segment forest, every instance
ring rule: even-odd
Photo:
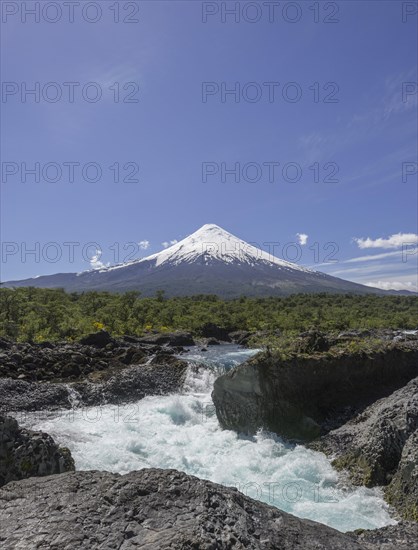
[[[270,331],[295,332],[314,328],[327,331],[338,331],[350,329],[371,329],[375,328],[418,329],[418,296],[339,295],[325,294],[297,294],[285,297],[257,298],[242,297],[234,300],[223,300],[214,295],[203,295],[187,297],[166,298],[163,291],[158,291],[155,297],[141,297],[140,293],[135,291],[118,294],[102,292],[68,293],[59,289],[40,289],[30,288],[0,289],[0,336],[20,341],[37,342],[63,340],[73,341],[96,330],[105,329],[115,336],[127,334],[139,336],[150,331],[161,331],[186,330],[198,335],[201,328],[209,321],[229,330]]]

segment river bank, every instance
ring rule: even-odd
[[[105,470],[123,474],[153,467],[177,470],[230,487],[235,487],[242,493],[275,508],[305,518],[310,518],[343,531],[351,531],[358,528],[380,530],[385,525],[396,524],[379,488],[355,487],[336,471],[324,454],[286,441],[279,436],[262,430],[250,436],[223,429],[219,425],[210,395],[216,378],[236,369],[257,352],[230,344],[207,346],[203,352],[201,346],[182,350],[171,348],[166,344],[152,344],[154,348],[142,365],[133,365],[120,369],[108,379],[123,377],[123,372],[157,365],[165,356],[167,369],[184,362],[186,366],[178,386],[164,395],[162,384],[157,389],[158,393],[135,399],[129,392],[126,400],[102,401],[91,406],[81,400],[70,402],[68,407],[29,411],[24,407],[14,413],[26,429],[41,430],[51,435],[59,445],[70,449],[77,470]],[[107,381],[96,383],[90,381],[29,383],[21,380],[12,380],[13,384],[27,384],[48,387],[53,385],[64,388],[83,383],[100,386]],[[157,370],[159,378],[164,379],[169,370]],[[139,349],[144,343],[136,343]]]

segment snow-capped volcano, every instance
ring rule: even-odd
[[[155,261],[155,266],[160,266],[165,264],[178,265],[185,262],[190,264],[197,262],[208,264],[218,262],[253,265],[260,263],[268,265],[275,265],[305,271],[306,269],[280,259],[238,238],[215,224],[206,224],[189,236],[159,253],[150,256],[141,261]]]
[[[341,293],[381,293],[381,291],[314,271],[280,259],[257,247],[242,240],[215,224],[206,224],[189,236],[156,254],[124,264],[77,273],[62,273],[18,281],[9,281],[1,286],[13,287],[30,286],[48,288],[63,288],[70,291],[102,290],[120,292],[131,290],[138,290],[144,295],[154,295],[156,291],[164,290],[167,296],[183,295],[212,294],[230,298],[244,295],[251,296],[284,295],[301,292],[308,293],[322,292]]]

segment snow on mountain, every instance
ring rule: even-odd
[[[143,296],[153,296],[158,291],[164,290],[167,296],[182,296],[206,294],[214,294],[228,298],[243,296],[281,296],[296,293],[315,293],[319,292],[368,294],[385,292],[341,279],[282,260],[257,247],[242,240],[214,224],[206,224],[189,236],[177,243],[157,253],[144,258],[109,267],[103,267],[79,273],[60,273],[18,281],[9,281],[1,285],[11,287],[32,286],[46,288],[63,288],[68,291],[103,290],[117,292],[132,290],[140,291]]]
[[[258,264],[275,266],[307,272],[313,272],[309,268],[300,267],[296,264],[282,260],[238,238],[215,224],[205,224],[194,233],[177,243],[157,253],[137,261],[108,268],[101,268],[101,272],[117,269],[133,263],[154,262],[155,267],[169,264],[175,266],[185,263],[190,264],[197,262],[208,265],[218,261],[228,264],[245,265],[254,266]]]

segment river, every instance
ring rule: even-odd
[[[18,421],[34,429],[41,429],[52,435],[57,441],[71,450],[78,470],[104,470],[121,473],[149,467],[172,468],[225,485],[236,487],[247,495],[265,502],[298,516],[318,521],[343,531],[365,528],[375,528],[394,523],[380,490],[361,487],[353,488],[342,481],[325,455],[308,449],[301,445],[289,444],[276,435],[261,431],[252,437],[221,429],[218,423],[211,398],[213,383],[217,376],[250,357],[255,351],[232,345],[211,346],[206,353],[192,347],[186,355],[190,365],[183,393],[174,395],[147,397],[135,403],[122,406],[109,405],[97,407],[83,407],[59,413],[33,413]]]

